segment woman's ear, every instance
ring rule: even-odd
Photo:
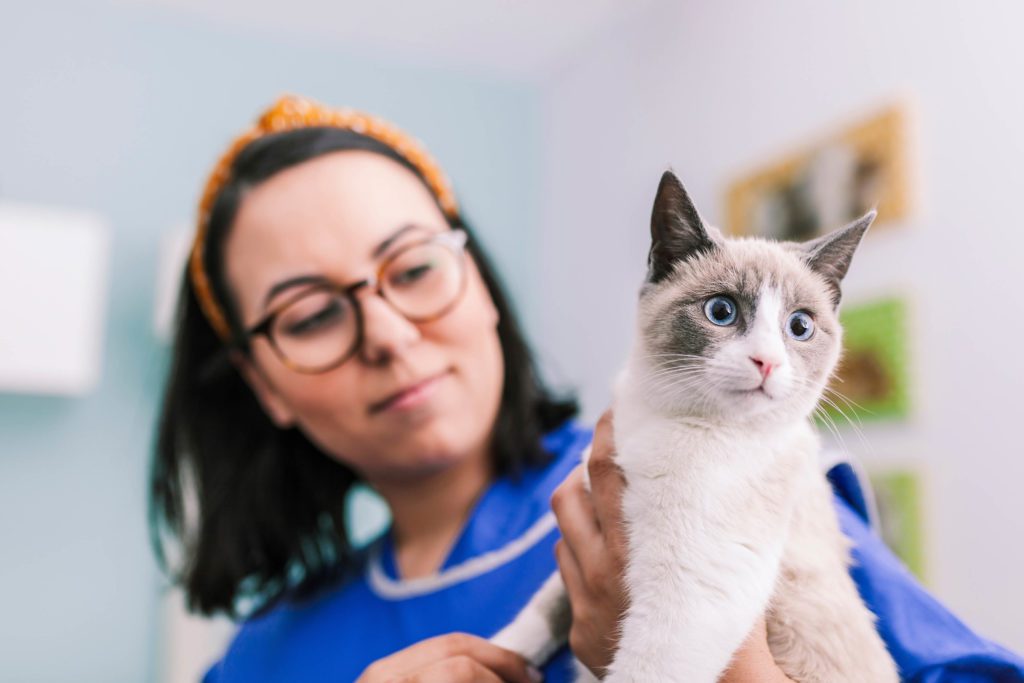
[[[270,383],[266,377],[247,355],[238,351],[230,351],[229,355],[230,361],[237,369],[257,398],[264,410],[278,428],[285,429],[294,427],[296,422],[294,414],[290,408]]]
[[[491,311],[493,326],[496,327],[500,324],[501,320],[500,312],[490,296],[488,296],[489,304]]]
[[[468,261],[472,270],[471,276],[479,283],[480,291],[484,292],[486,301],[485,304],[488,310],[491,323],[493,327],[497,327],[500,322],[500,313],[489,291],[481,273],[474,258],[470,257]]]

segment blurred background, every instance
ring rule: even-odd
[[[641,0],[423,2],[124,0],[44,0],[0,6],[0,681],[191,682],[221,650],[232,625],[188,619],[156,566],[145,533],[146,474],[168,352],[169,314],[201,182],[226,143],[282,92],[375,112],[413,133],[436,155],[510,286],[546,372],[557,386],[578,388],[589,421],[605,409],[611,378],[628,350],[636,292],[644,271],[650,207],[661,171],[674,167],[707,220],[733,233],[805,238],[876,205],[881,216],[855,260],[846,288],[847,356],[829,442],[860,457],[878,486],[886,536],[934,593],[974,628],[1018,652],[1024,651],[1024,505],[1021,501],[1024,299],[1019,276],[1024,245],[1020,192],[1024,186],[1023,6],[1018,2],[717,2]],[[368,505],[364,527],[379,522]]]

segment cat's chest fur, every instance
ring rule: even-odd
[[[642,397],[642,385],[635,385],[625,372],[618,382],[614,404],[616,463],[622,468],[627,484],[623,499],[623,512],[633,545],[646,539],[653,547],[684,554],[701,554],[699,546],[703,542],[734,547],[738,553],[749,552],[779,556],[788,522],[806,484],[819,475],[817,464],[818,438],[806,419],[759,428],[743,427],[708,420],[661,414],[651,410]]]

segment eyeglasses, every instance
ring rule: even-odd
[[[364,316],[355,294],[362,288],[370,288],[410,321],[417,323],[428,322],[444,315],[456,304],[464,290],[466,281],[465,250],[467,235],[463,230],[450,230],[401,248],[382,262],[374,276],[349,285],[339,285],[326,281],[312,285],[276,307],[241,336],[240,345],[245,346],[254,336],[266,336],[274,352],[286,366],[303,373],[321,373],[337,367],[357,352],[364,339]]]

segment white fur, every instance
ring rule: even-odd
[[[565,589],[559,573],[554,572],[532,598],[527,609],[523,610],[512,623],[492,638],[492,642],[500,646],[517,652],[536,667],[542,666],[553,653],[565,643],[567,633],[557,633],[557,624],[549,617],[554,610],[565,609]]]

